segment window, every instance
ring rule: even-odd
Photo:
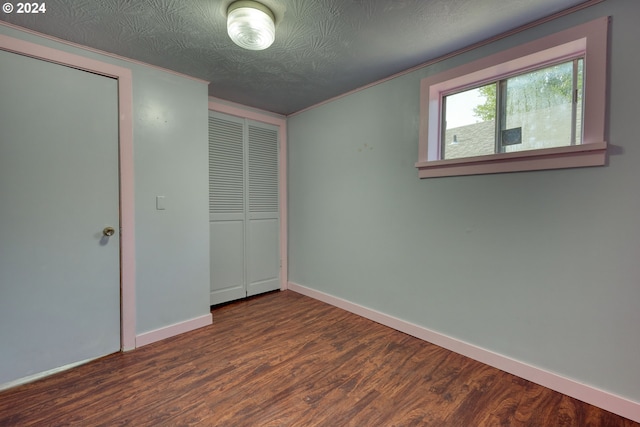
[[[464,158],[490,154],[576,145],[581,142],[583,62],[583,57],[507,78],[475,88],[443,96],[440,150],[442,159]]]
[[[416,164],[420,178],[604,165],[606,160],[606,143],[604,139],[606,87],[608,18],[602,18],[421,80],[421,116],[419,160]]]

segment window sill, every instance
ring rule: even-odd
[[[417,162],[415,166],[419,171],[419,178],[426,178],[486,174],[568,168],[595,166],[603,166],[606,161],[607,141],[574,146],[495,154],[491,155],[444,160],[438,160]]]

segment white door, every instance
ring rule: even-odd
[[[276,127],[247,120],[248,171],[247,178],[248,183],[246,217],[247,297],[280,288],[280,236],[279,195],[278,131]]]
[[[246,297],[245,270],[245,170],[244,119],[209,112],[209,167],[210,255],[211,259],[210,266],[210,304],[213,305]]]
[[[120,350],[120,306],[118,148],[118,115],[117,80],[4,51],[0,52],[0,385],[78,362],[109,354]],[[109,227],[113,228],[115,234],[107,236]]]
[[[279,176],[278,152],[279,146],[278,127],[219,113],[211,112],[209,119],[210,201],[211,288],[210,305],[217,304],[273,290],[280,289],[280,255]]]

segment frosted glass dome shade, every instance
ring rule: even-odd
[[[252,1],[236,1],[230,5],[228,9],[227,28],[229,36],[238,46],[251,50],[262,50],[267,48],[272,44],[275,39],[275,32],[274,15],[267,7],[259,3]]]

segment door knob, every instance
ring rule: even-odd
[[[109,237],[113,235],[114,235],[115,231],[116,230],[112,227],[108,226],[103,229],[103,235]]]

